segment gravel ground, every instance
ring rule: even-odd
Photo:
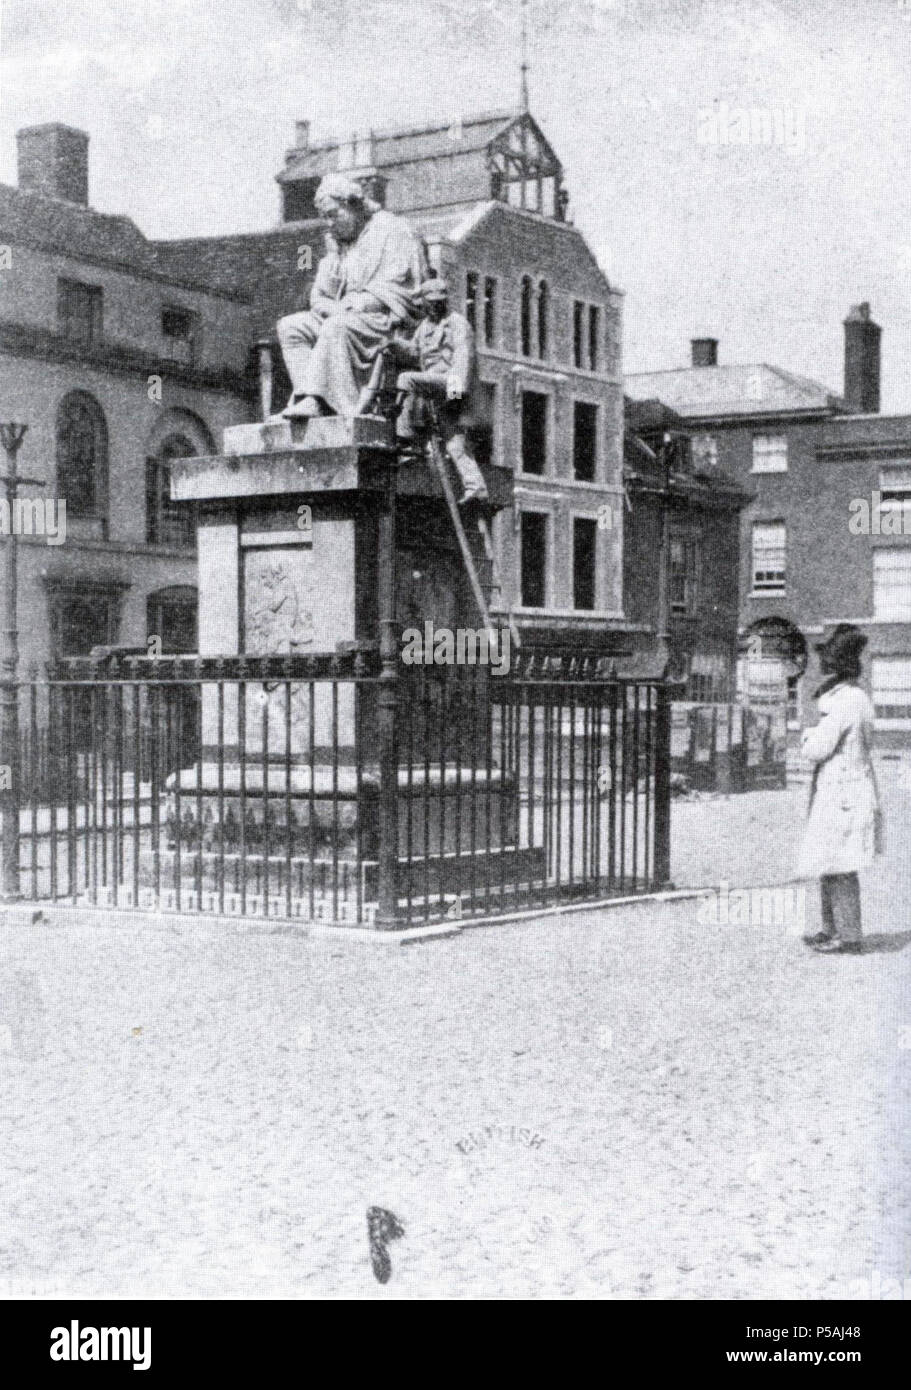
[[[9,927],[0,936],[1,1290],[8,1295],[390,1298],[591,1296],[631,1298],[877,1297],[901,1278],[911,1298],[911,1056],[909,864],[891,856],[867,885],[869,955],[827,959],[807,952],[791,920],[712,925],[700,900],[679,900],[465,931],[460,937],[401,949],[185,926],[151,929],[125,919]],[[675,806],[675,874],[746,883],[764,836],[764,863],[785,866],[792,851],[791,792]],[[378,1284],[367,1256],[367,1207],[391,1210],[406,1230],[389,1248],[392,1278]],[[894,818],[907,812],[907,794],[897,781],[887,790]]]

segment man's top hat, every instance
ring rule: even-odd
[[[816,651],[835,672],[856,675],[859,671],[861,653],[866,646],[868,638],[853,624],[843,623],[837,625],[825,642],[816,645]]]

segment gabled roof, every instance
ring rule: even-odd
[[[356,134],[356,149],[365,151],[366,158],[357,161],[378,169],[446,154],[462,154],[485,149],[499,135],[506,131],[519,116],[513,109],[465,116],[458,121],[451,119],[417,127],[397,127]],[[353,136],[347,141],[334,138],[311,143],[304,148],[293,148],[286,153],[286,167],[276,176],[280,183],[318,176],[337,169],[340,148],[355,141]]]
[[[209,277],[198,267],[185,276],[174,271],[166,260],[160,258],[155,243],[148,240],[129,217],[101,212],[40,193],[0,183],[0,241],[34,247],[78,260],[100,263],[160,280],[183,283],[185,287],[234,297],[234,293],[215,276]]]
[[[325,222],[310,221],[284,224],[268,231],[182,239],[154,243],[160,262],[178,276],[201,277],[245,297],[252,303],[251,331],[254,335],[271,332],[278,318],[294,310],[307,308],[312,275],[300,268],[300,251],[305,244],[312,248],[311,263],[314,268],[324,252]]]
[[[155,257],[144,236],[128,217],[100,213],[87,207],[0,183],[0,231],[12,241],[42,244],[72,255],[77,248],[104,258],[132,262],[153,269]]]
[[[818,382],[766,364],[710,366],[629,375],[625,378],[624,389],[634,399],[658,398],[684,418],[728,417],[784,414],[794,412],[839,412],[846,409],[844,401]]]
[[[449,211],[430,209],[422,213],[400,213],[427,242],[446,240],[454,244],[462,244],[489,218],[498,217],[527,219],[544,228],[553,236],[574,238],[577,244],[573,249],[575,254],[586,257],[592,268],[602,279],[609,291],[615,289],[599,264],[583,233],[572,222],[562,222],[531,211],[517,208],[498,199],[489,199],[467,207],[463,205]]]

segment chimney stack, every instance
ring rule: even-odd
[[[296,138],[295,147],[300,150],[305,150],[309,148],[311,123],[310,120],[298,120],[296,123]]]
[[[717,365],[717,356],[718,340],[714,338],[696,338],[691,340],[691,361],[693,367],[713,367]]]
[[[843,395],[850,409],[856,413],[878,413],[880,408],[880,342],[882,330],[870,317],[870,306],[867,301],[852,307],[844,323],[845,336],[844,385]]]
[[[18,159],[18,187],[22,189],[83,206],[88,206],[88,150],[89,136],[83,131],[58,123],[53,123],[20,129],[17,133]]]

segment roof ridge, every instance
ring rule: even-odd
[[[812,378],[791,371],[787,369],[767,364],[761,364],[777,375],[791,383],[803,386],[807,386],[823,391],[828,395],[837,395],[837,393],[830,390],[828,386]]]
[[[8,193],[24,200],[37,199],[47,206],[60,207],[70,212],[130,224],[142,237],[145,237],[138,225],[129,214],[106,212],[92,206],[57,197],[37,189],[23,189],[17,185],[0,182],[0,192]]]
[[[384,140],[427,134],[449,129],[454,123],[454,116],[414,125],[388,126],[354,131],[348,136],[331,135],[312,142],[299,149],[300,153],[334,148],[347,142],[353,135],[365,139],[370,138]],[[457,117],[463,125],[475,125],[495,121],[513,121],[520,113],[510,108],[504,108]]]
[[[258,230],[207,234],[195,236],[168,238],[158,238],[150,240],[149,244],[157,248],[172,249],[183,246],[197,245],[201,243],[231,241],[289,234],[298,235],[306,228],[312,228],[321,232],[325,230],[326,224],[323,219],[304,219],[297,221],[282,223],[277,226]]]

